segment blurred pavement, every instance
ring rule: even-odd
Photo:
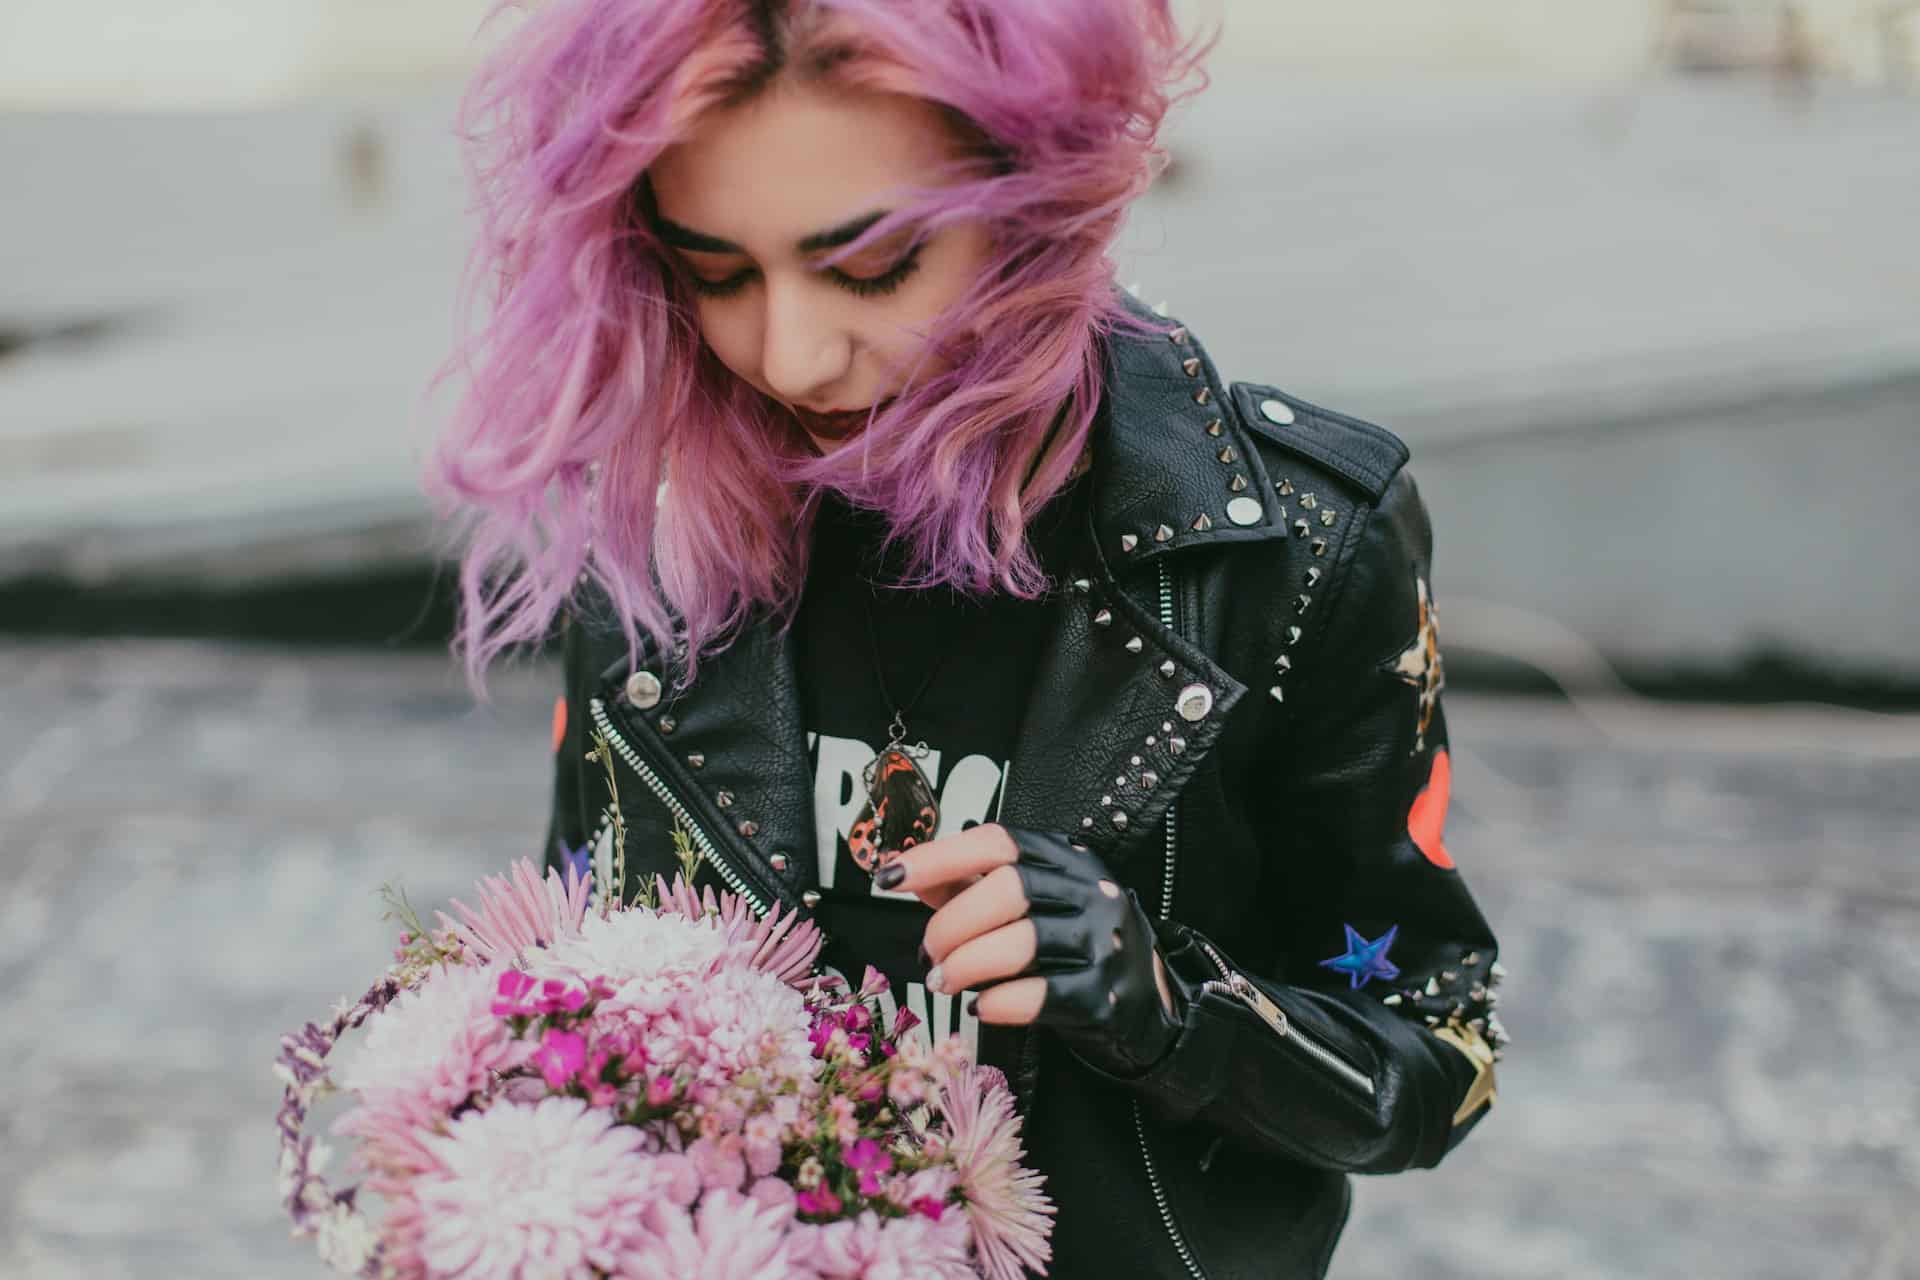
[[[1495,1112],[1440,1170],[1363,1181],[1334,1278],[1643,1280],[1895,1280],[1920,1274],[1920,1090],[1920,720],[1803,708],[1650,710],[1638,701],[1587,705],[1453,695],[1449,708],[1459,786],[1448,843],[1503,940],[1505,1019],[1514,1037]],[[397,877],[424,911],[535,846],[546,817],[553,671],[535,664],[502,674],[491,709],[476,710],[442,659],[433,656],[303,655],[208,645],[105,642],[0,647],[0,829],[9,887],[0,898],[0,976],[10,994],[0,1053],[10,1068],[0,1116],[0,1275],[30,1280],[319,1276],[323,1269],[285,1235],[273,1193],[276,1036],[362,988],[392,945],[373,891]]]

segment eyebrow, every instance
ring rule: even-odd
[[[656,230],[663,240],[674,247],[690,251],[723,254],[745,254],[746,250],[733,242],[718,238],[679,224],[656,214],[654,220]],[[795,243],[800,253],[812,253],[845,245],[856,239],[888,214],[887,209],[864,214],[832,228],[805,236]]]

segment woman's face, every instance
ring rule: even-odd
[[[650,171],[659,233],[679,260],[694,291],[705,343],[734,374],[790,409],[822,452],[864,429],[867,409],[891,396],[937,317],[961,296],[984,268],[990,245],[980,223],[951,224],[914,246],[911,230],[827,268],[818,261],[888,211],[886,198],[902,185],[933,185],[960,151],[951,130],[932,106],[916,98],[782,83],[741,105],[709,112],[686,141],[663,152]]]

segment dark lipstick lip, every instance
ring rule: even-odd
[[[819,434],[844,434],[866,423],[875,406],[819,413],[795,406],[793,412],[804,424],[820,429]]]

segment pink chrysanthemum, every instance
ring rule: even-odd
[[[655,882],[660,911],[711,922],[722,936],[751,948],[750,966],[799,987],[813,981],[813,966],[825,938],[812,921],[801,921],[797,908],[783,915],[778,909],[764,919],[756,917],[742,898],[730,893],[716,893],[710,885],[698,893],[680,876],[670,886],[657,876]]]
[[[619,1274],[629,1280],[815,1280],[816,1273],[795,1261],[792,1255],[793,1239],[787,1232],[793,1221],[790,1208],[728,1191],[710,1191],[692,1211],[659,1201],[646,1214],[649,1229],[640,1249],[627,1255]]]
[[[967,1251],[968,1229],[965,1219],[952,1213],[939,1222],[921,1215],[885,1219],[868,1209],[855,1219],[816,1225],[803,1223],[793,1228],[796,1254],[824,1280],[975,1280],[978,1274],[970,1264]]]
[[[1024,1151],[1012,1097],[1000,1072],[954,1060],[942,1063],[938,1076],[939,1106],[952,1133],[946,1149],[965,1199],[966,1219],[972,1229],[979,1268],[991,1280],[1022,1280],[1024,1266],[1042,1272],[1051,1256],[1050,1236],[1054,1206],[1041,1189],[1045,1177],[1021,1164]]]
[[[542,947],[578,931],[588,905],[589,882],[569,866],[565,881],[557,870],[549,868],[543,880],[530,861],[523,857],[514,864],[508,876],[485,876],[478,885],[481,904],[477,912],[456,898],[451,904],[462,919],[457,922],[441,911],[436,914],[442,926],[454,934],[473,963],[513,963],[531,949]]]
[[[614,1123],[610,1114],[574,1098],[550,1097],[532,1106],[502,1103],[456,1120],[445,1136],[428,1139],[441,1168],[415,1180],[412,1189],[423,1228],[418,1250],[431,1276],[458,1276],[474,1280],[588,1280],[598,1271],[612,1273],[645,1236],[641,1216],[663,1193],[652,1158],[641,1153],[642,1135],[634,1128]]]
[[[365,1037],[334,1076],[338,1084],[359,1094],[359,1108],[342,1116],[335,1129],[381,1145],[385,1130],[431,1124],[489,1085],[493,1074],[522,1064],[532,1047],[514,1040],[505,1024],[491,1013],[494,990],[493,974],[483,969],[455,967],[432,972],[419,986],[404,992],[368,1021]]]

